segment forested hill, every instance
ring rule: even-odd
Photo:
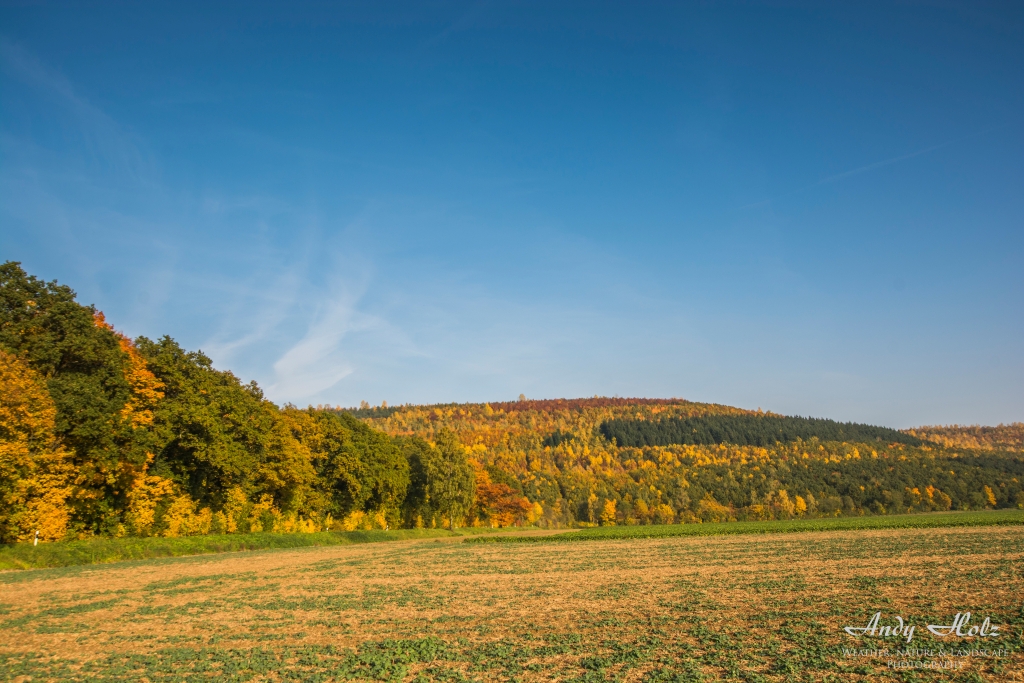
[[[280,407],[267,400],[258,386],[219,369],[201,352],[182,349],[171,337],[128,339],[94,308],[80,304],[70,287],[29,276],[16,262],[0,264],[0,542],[27,541],[38,532],[42,541],[98,535],[163,535],[455,525],[569,525],[666,523],[894,513],[908,511],[1024,507],[1024,430],[1020,424],[996,427],[926,427],[904,433],[884,428],[786,416],[676,399],[586,398],[424,406]]]
[[[763,519],[796,516],[883,514],[912,511],[1024,506],[1024,457],[1010,450],[965,448],[938,444],[907,433],[880,427],[783,416],[679,399],[586,399],[422,406],[353,409],[365,422],[392,435],[416,435],[429,440],[437,429],[451,429],[483,468],[544,508],[540,523],[552,525]],[[630,441],[628,434],[619,442],[626,426],[634,435],[657,434],[659,442]],[[666,425],[688,432],[665,437],[662,431]]]

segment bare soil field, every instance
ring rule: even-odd
[[[904,680],[1024,681],[1024,530],[1021,526],[800,533],[770,536],[687,537],[538,544],[476,544],[439,540],[249,552],[0,574],[0,677],[7,681],[122,680],[332,681],[337,680],[833,681]],[[843,627],[865,627],[878,611],[883,625],[895,624],[897,616],[915,627],[914,638],[850,636]],[[926,625],[948,626],[969,611],[962,633],[990,618],[998,636],[935,636]]]

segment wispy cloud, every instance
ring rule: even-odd
[[[150,182],[156,174],[156,165],[153,158],[143,150],[140,139],[122,126],[104,111],[90,102],[78,92],[64,75],[49,68],[26,49],[6,39],[0,38],[0,62],[7,74],[35,90],[45,99],[57,105],[72,116],[84,143],[84,148],[93,160],[138,182]]]
[[[404,332],[383,317],[360,309],[360,305],[367,291],[369,278],[365,277],[356,284],[335,283],[330,290],[317,298],[320,302],[310,319],[305,335],[280,356],[274,364],[275,382],[268,387],[268,394],[279,400],[290,401],[306,401],[332,387],[356,370],[359,359],[366,360],[365,348],[369,347],[379,354],[389,354],[395,357],[420,354]],[[359,342],[352,337],[365,337]]]
[[[358,296],[351,292],[342,291],[335,294],[334,298],[324,303],[317,312],[304,337],[284,353],[274,364],[277,381],[268,388],[269,392],[286,400],[300,400],[330,388],[353,371],[350,359],[346,358],[341,346],[343,340],[349,333],[373,329],[376,319],[356,311]]]
[[[880,168],[898,163],[930,152],[947,146],[956,141],[949,141],[941,144],[934,145],[909,153],[869,164],[827,177],[803,188],[793,191],[798,192],[828,184]]]
[[[82,301],[103,307],[126,333],[152,335],[160,308],[174,293],[174,263],[180,251],[172,236],[176,215],[160,178],[159,165],[140,137],[112,117],[63,75],[20,44],[0,36],[0,67],[5,95],[9,95],[0,132],[0,237],[8,257],[24,261],[40,275],[58,278],[74,286]],[[119,282],[134,283],[123,292],[114,292]]]
[[[227,365],[235,361],[238,354],[253,346],[267,341],[294,314],[304,286],[304,263],[278,269],[277,274],[252,279],[258,281],[209,283],[202,287],[208,292],[221,290],[225,302],[216,331],[203,345],[204,351],[220,364]]]
[[[755,208],[768,205],[778,200],[808,191],[813,189],[908,160],[963,141],[972,138],[992,132],[996,128],[991,128],[933,145],[905,154],[896,156],[861,166],[853,169],[829,176],[815,182],[781,194],[775,197],[739,207],[739,209]]]

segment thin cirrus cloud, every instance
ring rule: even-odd
[[[836,174],[824,178],[815,182],[784,193],[773,198],[760,201],[738,207],[742,209],[762,207],[779,200],[859,175],[915,158],[966,140],[992,132],[996,128],[991,128],[919,149],[912,152],[896,156],[861,166]]]
[[[273,365],[277,382],[267,388],[269,392],[286,400],[300,400],[328,389],[353,371],[352,365],[340,350],[341,344],[348,334],[371,330],[376,322],[372,317],[361,314],[354,308],[357,298],[343,292],[338,297],[322,306],[302,339],[286,351]]]
[[[209,344],[210,355],[226,365],[251,364],[252,374],[260,378],[270,397],[277,401],[307,403],[354,372],[357,362],[355,358],[365,346],[406,355],[415,354],[415,349],[404,333],[382,316],[366,311],[363,300],[371,280],[365,260],[360,274],[352,266],[336,268],[351,275],[347,278],[336,277],[327,287],[317,287],[308,275],[309,263],[297,264],[275,284],[287,285],[266,287],[259,303],[248,317],[231,321],[228,330],[241,331],[243,335],[227,342]],[[266,352],[281,349],[274,360],[260,367]],[[296,341],[288,330],[305,330]],[[273,373],[268,375],[266,365],[273,367]]]
[[[142,139],[89,100],[65,75],[50,67],[21,45],[0,37],[0,62],[10,98],[24,105],[6,111],[0,145],[5,161],[0,168],[0,192],[4,200],[1,208],[10,229],[6,239],[10,257],[46,268],[54,262],[64,263],[60,279],[71,284],[91,303],[102,303],[103,280],[114,279],[107,256],[117,258],[120,272],[137,283],[131,292],[133,315],[121,314],[122,325],[136,326],[124,318],[145,318],[156,302],[167,296],[171,273],[168,267],[179,250],[163,237],[168,226],[166,190],[159,181],[159,164]],[[158,208],[141,213],[129,207],[133,204]]]
[[[79,147],[85,154],[89,162],[102,164],[106,170],[140,182],[151,182],[155,172],[155,165],[151,155],[147,154],[140,145],[140,141],[100,108],[91,103],[79,93],[65,76],[43,64],[35,55],[23,47],[0,37],[0,60],[6,73],[36,91],[44,100],[57,105],[58,109],[67,113],[75,123],[83,144]]]
[[[268,387],[268,393],[284,401],[303,401],[320,394],[354,372],[354,365],[346,347],[346,341],[358,336],[369,337],[378,348],[399,345],[406,341],[402,333],[380,317],[358,310],[359,293],[340,288],[322,302],[302,338],[281,355],[274,364],[275,382]]]

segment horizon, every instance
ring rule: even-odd
[[[109,7],[0,4],[0,155],[0,261],[17,260],[30,275],[69,286],[130,337],[171,337],[246,381],[255,380],[278,405],[442,405],[484,403],[487,396],[691,396],[687,400],[892,427],[1011,424],[1024,421],[1024,78],[1024,9],[1008,3],[933,6],[847,5],[539,5],[455,4],[256,5]]]

